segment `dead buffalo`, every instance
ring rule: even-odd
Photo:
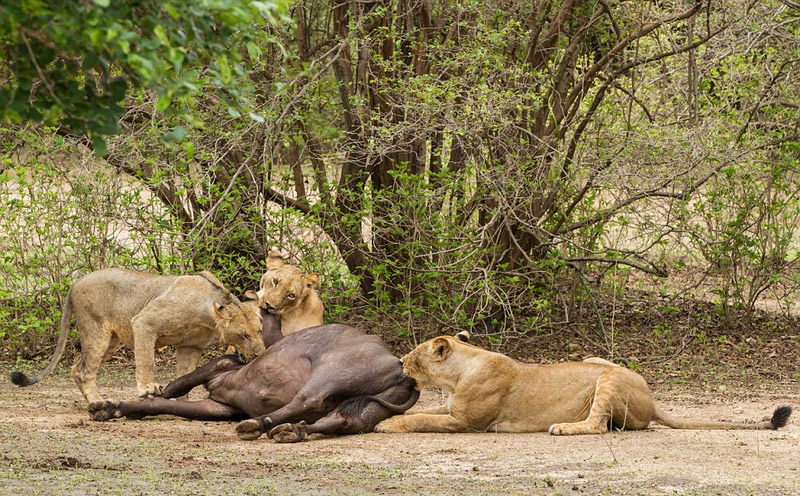
[[[304,440],[311,433],[342,434],[370,432],[380,421],[410,408],[419,398],[413,380],[403,374],[401,362],[378,336],[369,335],[349,326],[333,324],[313,327],[292,334],[276,342],[251,362],[246,364],[237,356],[227,355],[209,362],[190,373],[178,378],[165,387],[161,396],[130,402],[106,401],[93,402],[88,407],[93,420],[101,421],[122,417],[138,419],[148,416],[168,414],[199,420],[241,420],[236,429],[240,439],[253,440],[265,434],[279,442],[294,442]],[[264,317],[264,340],[274,340],[279,334],[279,319],[267,313]],[[209,398],[198,401],[177,401],[170,399],[180,397],[202,383],[208,391]]]

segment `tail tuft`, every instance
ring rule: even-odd
[[[786,425],[790,416],[792,412],[792,407],[787,405],[776,408],[774,412],[770,422],[773,429],[778,429]]]
[[[23,387],[28,386],[37,382],[33,380],[25,374],[21,372],[17,371],[13,371],[10,375],[10,379],[12,383],[18,386]]]

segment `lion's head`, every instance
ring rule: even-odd
[[[451,379],[456,379],[463,368],[462,359],[467,348],[475,348],[466,342],[469,338],[468,334],[463,336],[460,332],[458,336],[440,336],[422,343],[409,353],[401,358],[404,373],[415,380],[418,389],[427,385],[442,386],[446,388]]]
[[[217,319],[217,328],[220,333],[220,342],[225,345],[229,345],[234,347],[249,359],[263,352],[265,348],[261,336],[261,317],[259,307],[256,302],[240,302],[233,297],[227,305],[214,302],[214,312]]]
[[[314,291],[320,280],[316,273],[304,274],[298,268],[291,265],[285,265],[281,256],[276,252],[272,252],[267,259],[267,272],[262,276],[257,297],[260,306],[276,315],[288,314],[301,305],[310,292]]]

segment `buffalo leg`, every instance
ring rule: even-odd
[[[245,420],[237,425],[236,430],[240,439],[247,440],[252,440],[256,439],[276,425],[282,424],[297,418],[307,413],[322,411],[326,399],[340,392],[342,388],[338,384],[324,383],[334,374],[328,374],[318,370],[315,375],[295,396],[288,404],[269,414]]]
[[[163,390],[160,396],[164,398],[177,398],[187,395],[194,388],[205,383],[215,376],[223,372],[233,370],[242,366],[243,362],[235,355],[226,355],[222,357],[211,361],[197,368],[193,371],[177,378],[168,384]]]
[[[176,401],[158,397],[132,402],[106,401],[91,402],[88,407],[91,418],[96,421],[104,421],[116,418],[140,419],[147,416],[151,416],[168,414],[196,420],[233,420],[245,418],[248,416],[235,407],[209,399],[197,401]]]
[[[363,401],[363,398],[356,398],[351,402],[346,402],[328,415],[311,424],[302,421],[297,423],[284,423],[273,428],[268,432],[268,436],[278,442],[285,443],[303,441],[308,435],[317,433],[326,435],[341,434],[353,434],[371,432],[378,423],[392,415],[388,409],[373,401],[359,404],[358,401]]]

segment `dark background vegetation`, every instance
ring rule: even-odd
[[[472,328],[483,343],[504,351],[602,354],[634,364],[666,359],[691,346],[765,350],[768,343],[798,348],[793,312],[800,276],[798,269],[800,78],[800,4],[792,1],[673,1],[549,0],[484,2],[441,0],[247,2],[224,0],[206,6],[187,0],[48,2],[22,1],[0,7],[0,339],[5,358],[47,356],[56,331],[62,299],[75,278],[102,267],[121,266],[163,273],[185,273],[209,269],[237,294],[256,287],[268,251],[278,248],[305,270],[320,273],[327,321],[348,321],[381,332],[399,348],[443,332]],[[625,344],[625,332],[644,332],[646,345]]]

